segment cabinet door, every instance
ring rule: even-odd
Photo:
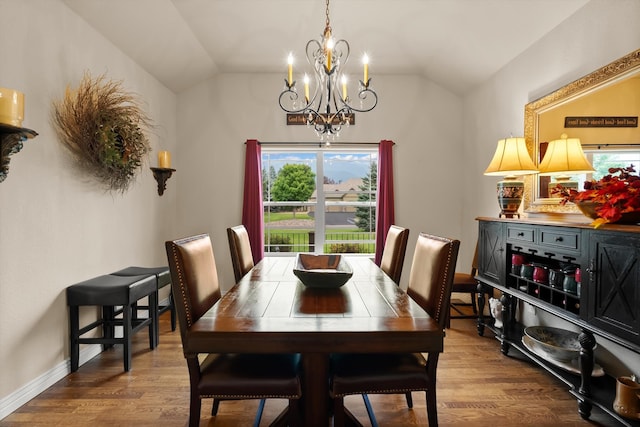
[[[640,281],[640,240],[636,237],[622,234],[592,231],[591,236],[590,251],[589,282],[587,288],[581,286],[588,299],[588,321],[595,326],[635,343],[640,344]]]
[[[479,225],[478,256],[478,275],[490,284],[492,282],[497,284],[504,285],[506,277],[506,255],[504,235],[504,224],[500,222],[494,222],[480,221]]]

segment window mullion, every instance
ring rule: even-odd
[[[325,205],[324,182],[324,158],[322,150],[316,153],[316,197],[315,218],[315,253],[324,253],[325,233]]]

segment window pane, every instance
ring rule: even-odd
[[[288,252],[345,253],[364,253],[371,254],[375,252],[375,229],[377,157],[377,149],[341,150],[318,149],[289,151],[263,146],[262,162],[265,233],[265,253],[272,254]],[[323,189],[319,194],[317,188]]]
[[[375,196],[377,169],[377,152],[332,152],[324,154],[323,160],[324,168],[323,189],[325,197],[325,252],[336,253],[375,253]]]
[[[316,180],[316,154],[311,152],[272,152],[263,150],[262,158],[263,192],[265,231],[265,253],[314,252],[315,220],[313,214],[315,204],[309,200],[315,190]]]
[[[627,167],[631,165],[635,167],[637,173],[640,169],[640,150],[621,149],[593,150],[585,149],[584,152],[595,171],[591,174],[585,174],[571,175],[570,180],[578,191],[583,191],[585,180],[598,180],[609,173],[609,168],[623,167]],[[550,192],[555,187],[555,181],[551,181],[550,188]],[[557,197],[557,195],[550,193],[550,197]]]
[[[608,174],[608,168],[627,167],[632,164],[638,172],[640,165],[640,151],[625,150],[587,151],[585,149],[585,153],[596,171],[591,175],[593,179],[597,180]]]

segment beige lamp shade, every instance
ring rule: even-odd
[[[532,160],[527,150],[524,137],[510,137],[498,141],[498,145],[493,158],[483,175],[496,176],[523,175],[536,173],[538,170]]]
[[[580,139],[576,138],[568,138],[566,134],[562,134],[561,138],[550,142],[547,148],[544,158],[540,164],[539,171],[540,175],[569,174],[575,174],[590,173],[594,171],[582,149]]]

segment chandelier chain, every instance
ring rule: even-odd
[[[330,0],[326,0],[326,23],[325,27],[328,28],[330,28],[330,23],[329,10],[329,6]]]

